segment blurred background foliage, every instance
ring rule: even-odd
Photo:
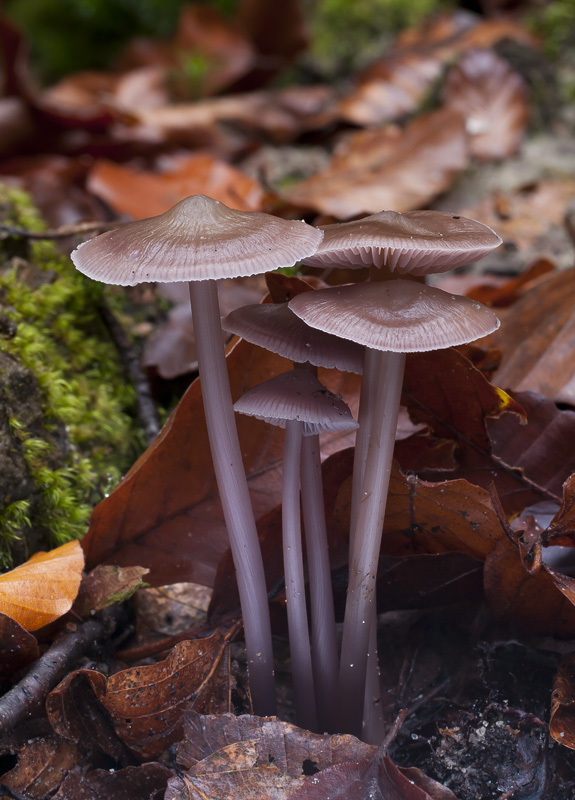
[[[113,68],[125,44],[134,37],[170,38],[176,31],[180,9],[186,0],[5,0],[4,9],[7,15],[27,33],[31,47],[31,59],[39,81],[46,85],[69,73],[85,70]],[[360,68],[382,51],[399,30],[418,24],[431,13],[444,11],[457,6],[480,10],[482,2],[470,0],[333,0],[300,0],[309,27],[310,48],[305,58],[308,73],[325,79],[345,77],[346,73]],[[553,57],[570,45],[575,45],[575,0],[525,0],[530,28],[541,37],[548,55]],[[240,0],[203,0],[233,18]]]

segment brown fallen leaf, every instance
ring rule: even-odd
[[[549,731],[555,742],[571,749],[575,749],[575,656],[571,654],[563,659],[555,676],[551,698],[551,710],[549,724]]]
[[[27,742],[19,753],[18,763],[14,768],[2,775],[2,785],[26,797],[40,800],[47,797],[51,797],[71,770],[84,761],[81,751],[76,745],[58,736],[54,735],[33,740]]]
[[[2,658],[0,662],[0,682],[10,679],[22,668],[36,660],[40,654],[37,639],[12,618],[0,612],[0,651]]]
[[[132,668],[116,673],[107,679],[100,673],[81,670],[68,676],[47,698],[48,715],[52,726],[60,735],[84,745],[90,741],[117,760],[126,759],[126,751],[142,761],[157,758],[171,745],[179,740],[182,734],[182,711],[193,703],[210,705],[210,696],[214,689],[212,685],[227,645],[227,637],[217,631],[211,637],[178,643],[164,660],[152,665]],[[92,700],[86,692],[87,680],[91,687]],[[99,719],[98,728],[93,723]]]
[[[571,638],[575,635],[575,579],[565,576],[543,564],[535,574],[531,574],[524,565],[520,556],[520,543],[511,541],[504,536],[488,555],[485,562],[484,575],[484,585],[486,597],[493,615],[496,619],[511,623],[532,635],[550,635]]]
[[[518,391],[530,390],[542,394],[555,401],[575,405],[575,359],[573,355],[573,342],[575,338],[575,269],[568,269],[543,276],[528,292],[513,305],[503,317],[500,330],[488,338],[488,345],[501,349],[503,355],[501,364],[493,379],[501,386]],[[528,329],[529,336],[524,335]]]
[[[0,612],[9,616],[27,630],[36,630],[61,617],[70,609],[79,589],[84,562],[83,552],[79,542],[73,541],[48,552],[39,552],[22,565],[0,576]]]
[[[459,292],[454,288],[441,287],[448,291],[453,291],[457,293],[464,293],[469,297],[491,307],[499,308],[508,306],[516,302],[536,285],[543,276],[555,271],[555,264],[547,258],[539,258],[517,277],[507,280],[501,277],[484,275],[480,276],[467,276],[477,278],[477,283],[463,292]],[[504,327],[506,318],[504,314],[503,319]],[[463,275],[453,277],[468,277]]]
[[[288,202],[342,219],[364,214],[376,213],[387,208],[403,211],[420,207],[450,186],[455,177],[467,164],[467,140],[462,116],[457,112],[439,110],[423,115],[407,125],[403,130],[383,128],[351,135],[326,169],[286,190],[283,196]]]
[[[123,602],[130,598],[136,590],[146,586],[143,579],[149,570],[137,566],[125,568],[117,567],[113,565],[103,566],[99,566],[83,577],[73,608],[75,613],[81,617],[88,616],[116,602]]]
[[[351,798],[368,798],[372,800],[433,800],[432,796],[403,774],[388,756],[378,749],[372,756],[355,761],[345,761],[326,768],[312,778],[308,778],[298,789],[288,796],[288,800],[343,800]]]
[[[234,800],[241,796],[243,800],[260,800],[264,797],[288,798],[295,789],[314,779],[305,776],[341,761],[359,758],[374,751],[375,747],[363,743],[349,735],[321,735],[312,733],[272,717],[265,718],[230,715],[206,716],[186,712],[185,737],[178,749],[177,761],[189,769],[182,777],[171,779],[165,800],[197,799],[211,797],[221,800]]]
[[[575,440],[575,411],[558,409],[554,402],[533,392],[518,392],[513,394],[514,401],[520,403],[526,414],[527,424],[522,426],[519,419],[510,415],[489,422],[489,434],[492,444],[493,454],[496,459],[515,468],[522,470],[523,477],[532,482],[534,486],[543,488],[549,499],[561,500],[563,483],[575,470],[575,450],[572,445]]]
[[[230,165],[208,154],[194,154],[176,160],[167,171],[147,172],[106,161],[97,161],[88,176],[88,189],[107,203],[119,214],[126,214],[135,219],[147,218],[163,213],[185,197],[196,194],[204,194],[222,202],[230,207],[248,211],[260,210],[263,196],[263,191],[258,183]]]
[[[575,544],[575,473],[568,478],[563,487],[563,503],[542,536],[542,543],[545,545],[571,545]]]
[[[490,49],[471,49],[466,52],[448,74],[443,88],[442,97],[445,107],[460,112],[465,118],[471,154],[478,159],[485,160],[508,158],[518,150],[528,121],[529,109],[527,88],[521,76],[513,70],[507,62]]]

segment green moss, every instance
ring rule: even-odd
[[[400,30],[419,24],[432,12],[453,7],[453,3],[447,0],[365,0],[318,0],[311,4],[312,53],[322,69],[329,73],[355,70],[380,54]]]
[[[55,545],[80,536],[85,532],[92,508],[111,488],[132,463],[142,443],[130,413],[134,407],[134,390],[127,384],[118,356],[97,311],[104,287],[86,279],[47,241],[30,243],[28,260],[37,274],[33,289],[26,282],[26,270],[17,264],[11,268],[5,253],[0,278],[0,299],[4,314],[16,327],[15,336],[0,339],[0,350],[12,355],[37,378],[43,397],[45,438],[30,430],[15,416],[9,420],[11,432],[20,441],[27,467],[40,499],[31,506],[26,501],[11,503],[0,510],[0,534],[8,543],[31,526],[39,526],[49,532],[50,544]],[[24,193],[0,186],[0,204],[11,209],[10,223],[34,231],[42,230],[42,222]],[[65,463],[54,465],[53,443],[48,434],[63,427],[66,431],[70,447]]]

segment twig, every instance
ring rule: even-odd
[[[102,302],[99,307],[100,314],[110,333],[125,369],[136,391],[138,418],[144,431],[146,441],[148,445],[155,439],[161,428],[156,406],[153,399],[150,384],[140,365],[140,361],[121,324],[117,318],[106,303]]]
[[[62,633],[44,654],[32,666],[26,675],[0,699],[0,737],[29,717],[42,712],[47,695],[70,670],[82,655],[95,649],[114,632],[121,618],[122,612],[117,608],[108,610],[97,617],[81,623],[73,630]]]
[[[0,223],[0,240],[11,237],[22,238],[32,240],[54,240],[64,238],[75,235],[87,233],[99,232],[120,226],[124,222],[99,221],[81,222],[80,223],[65,225],[55,229],[51,229],[41,232],[36,232],[14,226]]]

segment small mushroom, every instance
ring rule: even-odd
[[[399,279],[380,282],[349,285],[302,294],[290,301],[289,307],[309,325],[339,336],[347,336],[367,347],[363,373],[372,375],[369,391],[370,413],[369,425],[370,443],[361,475],[361,493],[350,565],[350,578],[346,606],[340,667],[339,696],[345,726],[358,736],[362,732],[361,718],[368,657],[370,636],[374,627],[376,569],[380,547],[406,353],[432,350],[471,341],[496,329],[500,322],[489,309],[474,301],[414,282]]]
[[[298,724],[312,730],[318,730],[316,699],[307,616],[300,519],[300,479],[302,459],[302,437],[314,437],[322,431],[350,430],[357,427],[346,404],[338,397],[325,388],[305,366],[296,366],[292,371],[281,374],[257,386],[242,396],[235,404],[235,410],[287,429],[284,448],[282,514],[283,550],[289,637],[296,713]],[[313,550],[309,554],[310,562],[314,556]]]
[[[264,572],[255,523],[236,430],[221,333],[216,280],[225,278],[250,275],[293,264],[301,258],[314,252],[324,233],[302,222],[284,220],[264,213],[238,211],[208,197],[198,195],[184,199],[162,215],[135,221],[99,236],[79,246],[71,256],[75,266],[91,278],[107,283],[130,285],[148,281],[188,281],[195,329],[199,370],[212,457],[237,576],[244,624],[252,697],[256,714],[273,714],[276,706],[270,622]]]

